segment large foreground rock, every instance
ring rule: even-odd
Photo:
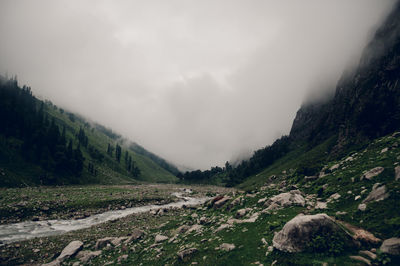
[[[386,240],[382,243],[382,244],[380,248],[381,252],[386,253],[393,255],[400,255],[400,238],[391,238]]]
[[[273,246],[278,249],[282,251],[289,252],[300,252],[305,250],[308,244],[312,239],[315,235],[322,231],[329,233],[340,233],[344,236],[346,241],[352,242],[351,236],[348,235],[332,218],[325,214],[317,214],[315,215],[299,215],[294,218],[285,224],[283,228],[280,232],[276,233],[273,239]]]
[[[297,205],[304,206],[305,204],[305,200],[300,191],[298,190],[292,190],[292,191],[284,193],[282,193],[272,197],[266,201],[264,205],[269,207],[266,208],[269,210],[278,209],[282,207],[287,207],[293,205]]]

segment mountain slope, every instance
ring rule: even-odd
[[[88,121],[78,115],[67,112],[48,101],[44,102],[34,97],[29,87],[20,88],[15,79],[8,80],[0,78],[0,119],[2,126],[0,133],[0,186],[23,186],[43,184],[78,184],[93,183],[110,184],[133,183],[138,181],[155,182],[176,182],[175,176],[164,167],[175,168],[155,155],[149,156],[145,153],[151,154],[143,148],[141,154],[130,148],[133,144],[119,135],[100,125]],[[159,161],[163,161],[163,165],[159,165]],[[119,158],[117,158],[117,149],[119,153]]]

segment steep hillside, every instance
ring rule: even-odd
[[[109,129],[95,123],[90,122],[80,116],[63,110],[54,105],[49,101],[44,102],[34,97],[29,87],[20,88],[15,79],[7,80],[3,77],[0,82],[0,111],[2,126],[0,130],[0,167],[1,173],[0,186],[25,186],[43,184],[49,185],[98,183],[103,184],[135,183],[139,181],[154,182],[174,182],[177,178],[168,170],[175,169],[164,160],[142,148],[140,153],[133,149],[135,145]]]

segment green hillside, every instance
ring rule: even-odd
[[[134,150],[135,145],[114,132],[98,124],[90,122],[78,115],[65,111],[48,101],[42,101],[34,97],[28,87],[19,88],[16,80],[6,80],[2,78],[0,83],[2,96],[1,109],[3,128],[0,132],[0,186],[24,186],[46,184],[56,185],[69,184],[130,184],[140,182],[175,182],[176,178],[170,171],[175,168],[162,159],[142,148],[143,152],[139,153]],[[55,130],[58,140],[63,139],[61,147],[59,141],[55,145],[57,151],[52,152],[50,147],[51,160],[45,160],[52,162],[57,166],[57,156],[61,156],[71,142],[73,150],[79,149],[83,157],[82,166],[79,172],[68,171],[73,167],[66,164],[62,171],[55,171],[53,166],[48,167],[42,163],[35,152],[41,144],[33,143],[27,148],[29,141],[36,141],[41,134],[47,143],[51,129]],[[116,146],[121,147],[119,163],[116,157]],[[41,116],[39,126],[36,121],[39,112]],[[109,144],[112,151],[107,153]],[[39,155],[44,156],[42,151]],[[151,157],[146,155],[151,153]],[[161,166],[159,162],[163,162]]]

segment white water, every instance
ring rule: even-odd
[[[0,225],[0,245],[39,237],[58,235],[71,231],[87,228],[91,227],[91,226],[125,217],[132,214],[146,212],[159,209],[187,206],[192,206],[202,204],[210,198],[197,198],[185,197],[180,193],[177,192],[172,195],[182,199],[181,201],[162,205],[149,205],[129,208],[122,210],[109,211],[78,220],[58,220],[36,221],[28,221],[19,223]]]

